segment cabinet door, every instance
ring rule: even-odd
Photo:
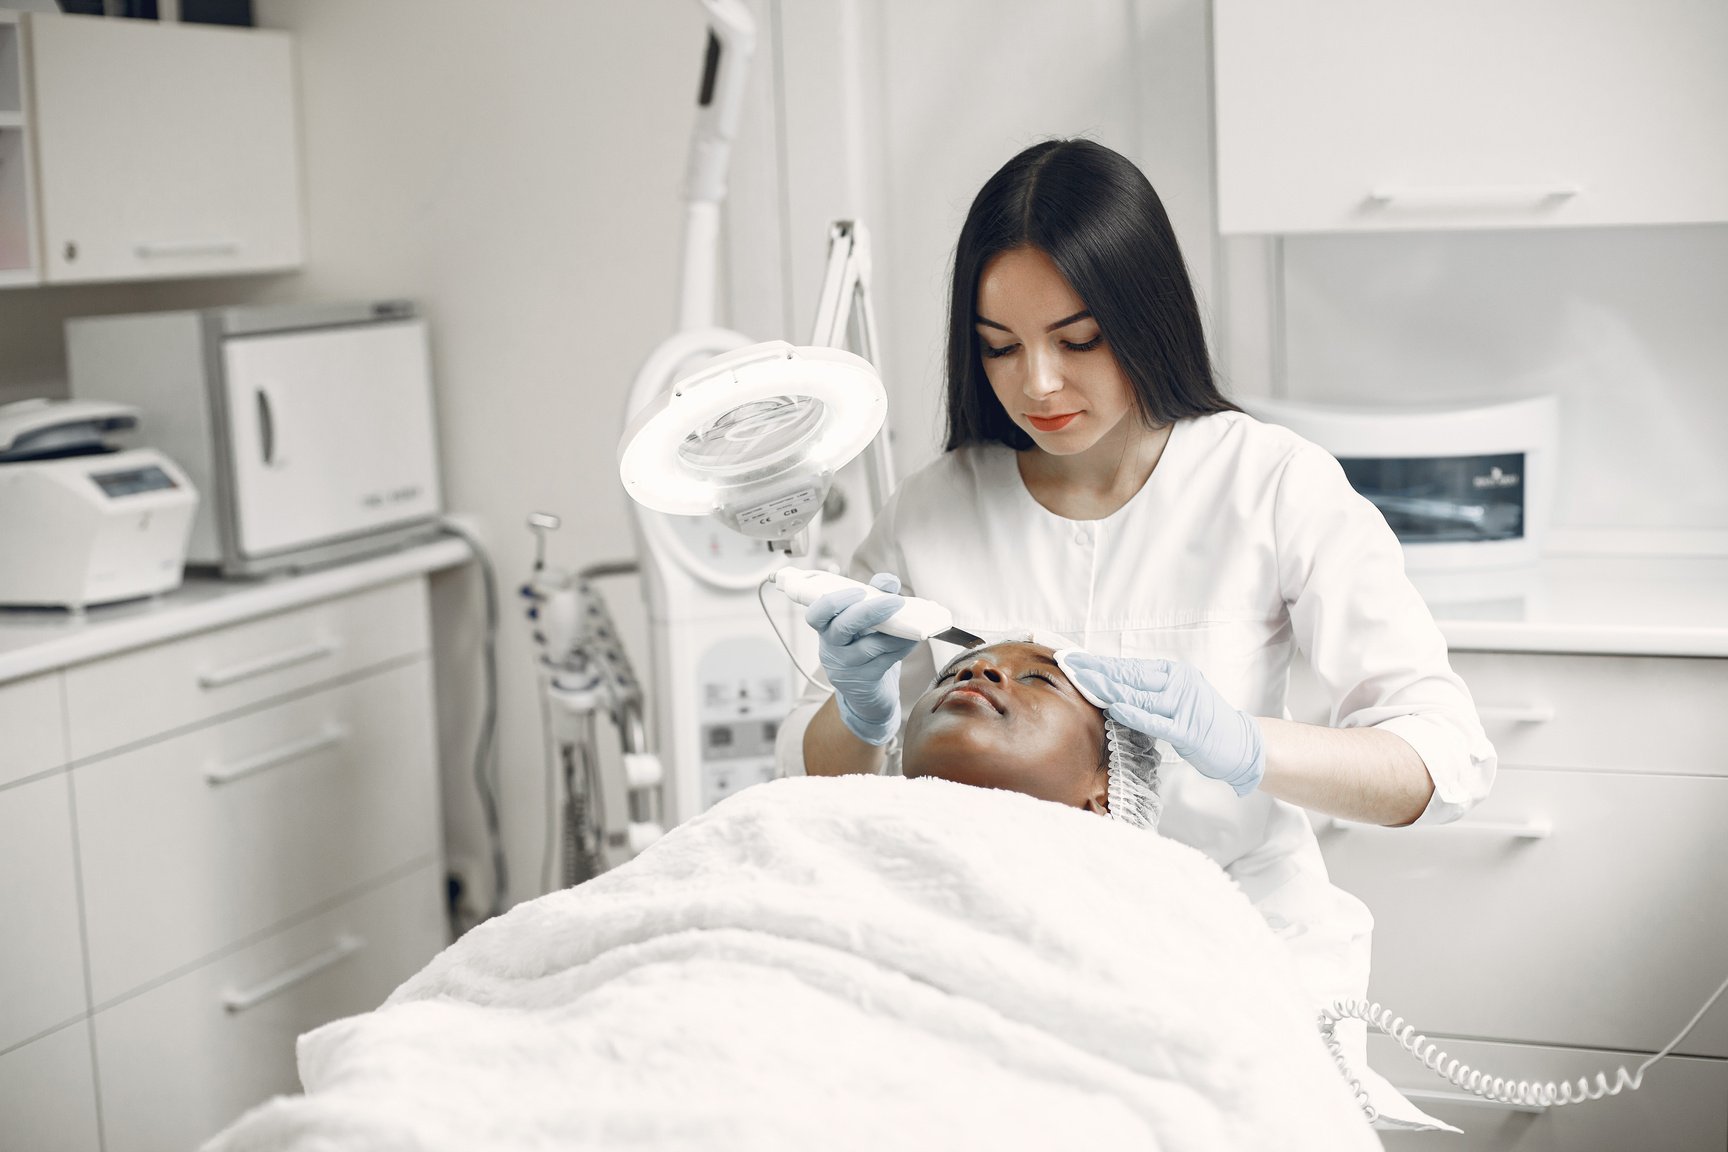
[[[438,851],[437,775],[430,665],[420,660],[74,769],[93,998],[98,1006],[140,985],[298,915]]]
[[[296,267],[303,257],[291,39],[282,32],[35,13],[29,21],[44,272],[51,283],[223,274]]]
[[[0,791],[0,1052],[80,1015],[87,1009],[83,957],[78,918],[78,892],[73,856],[73,831],[68,782],[63,774],[57,774]]]
[[[431,864],[259,942],[98,1012],[94,1017],[105,1152],[142,1152],[194,1148],[253,1106],[298,1089],[296,1038],[336,1018],[373,1010],[402,982],[428,962],[445,943],[446,927],[441,898],[440,867]]]
[[[1418,0],[1390,5],[1378,0],[1217,0],[1214,21],[1219,227],[1226,234],[1392,229],[1674,223],[1728,220],[1728,14],[1728,5],[1682,0],[1526,0]]]

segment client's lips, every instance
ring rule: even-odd
[[[955,697],[963,695],[977,697],[989,704],[998,714],[1005,714],[1005,708],[994,689],[976,681],[967,681],[957,685],[944,694],[935,706],[939,708]]]
[[[1028,421],[1038,430],[1047,432],[1058,431],[1065,427],[1081,413],[1077,411],[1059,415],[1046,417],[1027,414]]]

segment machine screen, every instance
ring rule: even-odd
[[[145,467],[91,475],[94,481],[108,497],[114,498],[154,491],[177,488],[177,483],[159,466],[151,465]]]

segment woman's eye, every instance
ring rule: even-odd
[[[939,676],[935,682],[935,684],[939,685],[954,676],[956,672],[950,671]]]
[[[1104,340],[1101,333],[1088,341],[1078,343],[1072,342],[1064,342],[1068,350],[1075,352],[1085,352],[1093,350],[1100,346]]]
[[[1041,672],[1033,671],[1025,674],[1024,678],[1032,678],[1042,680],[1054,687],[1058,686],[1056,680],[1049,675]]]
[[[1004,357],[1018,349],[1019,345],[1013,344],[997,348],[984,343],[981,347],[982,355],[986,358],[991,359]]]

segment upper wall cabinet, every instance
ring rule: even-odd
[[[1218,221],[1224,234],[1418,229],[1574,226],[1728,221],[1728,2],[1699,0],[1214,0]]]
[[[292,43],[286,32],[35,13],[24,20],[30,110],[25,124],[36,166],[35,207],[41,282],[58,283],[181,277],[271,271],[299,267],[304,256]]]

